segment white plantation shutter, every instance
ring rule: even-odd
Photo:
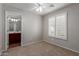
[[[49,19],[49,36],[55,36],[55,17],[53,17]]]
[[[56,37],[58,38],[65,39],[66,41],[67,37],[67,13],[63,13],[57,16],[56,17]]]
[[[54,37],[62,39],[67,40],[67,13],[64,13],[60,14],[50,18],[49,21],[49,35],[50,37]]]

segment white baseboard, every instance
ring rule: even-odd
[[[0,51],[0,57],[2,55],[2,51]]]
[[[0,57],[2,55],[1,51],[0,53]]]
[[[61,46],[57,44],[51,43],[50,41],[44,40],[42,40],[50,44],[58,46],[64,48],[68,50],[70,50],[74,52],[79,53],[79,51],[77,51],[67,47]]]
[[[27,46],[33,44],[40,42],[42,42],[42,40],[38,40],[40,41],[34,41],[24,44],[21,45],[23,46]]]

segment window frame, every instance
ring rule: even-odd
[[[48,22],[48,37],[52,37],[65,40],[68,40],[68,12],[62,12],[62,13],[51,16],[53,17],[49,17]],[[62,16],[60,15],[65,15],[66,17],[65,22],[66,20],[65,25],[65,36],[64,37],[60,36],[56,36],[56,28],[57,30],[56,25],[57,27],[56,22],[56,17]],[[51,36],[53,35],[49,36],[49,29],[50,31],[49,26],[49,22],[50,18],[51,18],[54,17],[55,17],[55,36]]]

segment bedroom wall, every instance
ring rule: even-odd
[[[20,9],[16,8],[12,6],[10,6],[3,4],[3,11],[4,15],[2,16],[6,16],[5,15],[4,11],[11,11],[19,13],[22,15],[22,42],[21,42],[23,46],[24,46],[30,43],[42,41],[42,21],[41,16],[36,14],[29,11],[24,11]],[[5,34],[3,30],[3,38],[5,39],[4,36],[5,38]],[[5,49],[5,45],[4,47],[5,43],[4,43],[3,44],[3,49]],[[4,31],[5,27],[3,24],[3,29]],[[6,42],[5,41],[4,39],[3,42]],[[3,23],[5,24],[4,21]],[[4,20],[5,22],[5,19]]]
[[[0,54],[1,56],[2,46],[2,4],[0,4]]]
[[[28,12],[24,12],[23,15],[22,19],[23,17],[23,44],[26,45],[28,44],[26,43],[30,44],[28,43],[40,41],[42,40],[42,21],[41,16],[33,14],[34,13]]]
[[[73,4],[71,5],[66,7],[59,10],[57,10],[48,14],[44,16],[43,17],[43,40],[52,44],[53,44],[66,48],[74,51],[79,52],[79,25],[78,27],[79,23],[79,4]],[[68,40],[65,40],[53,38],[48,37],[48,20],[51,16],[56,15],[62,13],[63,12],[68,12],[68,28],[67,26],[68,30]]]

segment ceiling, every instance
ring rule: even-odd
[[[70,5],[70,3],[51,3],[51,4],[53,4],[53,7],[48,7],[41,12],[38,12],[35,9],[33,9],[35,5],[35,3],[7,3],[6,5],[12,6],[18,8],[18,9],[22,9],[22,10],[27,11],[27,10],[40,15],[45,15],[45,14],[55,11],[55,10],[65,7],[65,6]],[[50,4],[50,3],[49,3]]]

